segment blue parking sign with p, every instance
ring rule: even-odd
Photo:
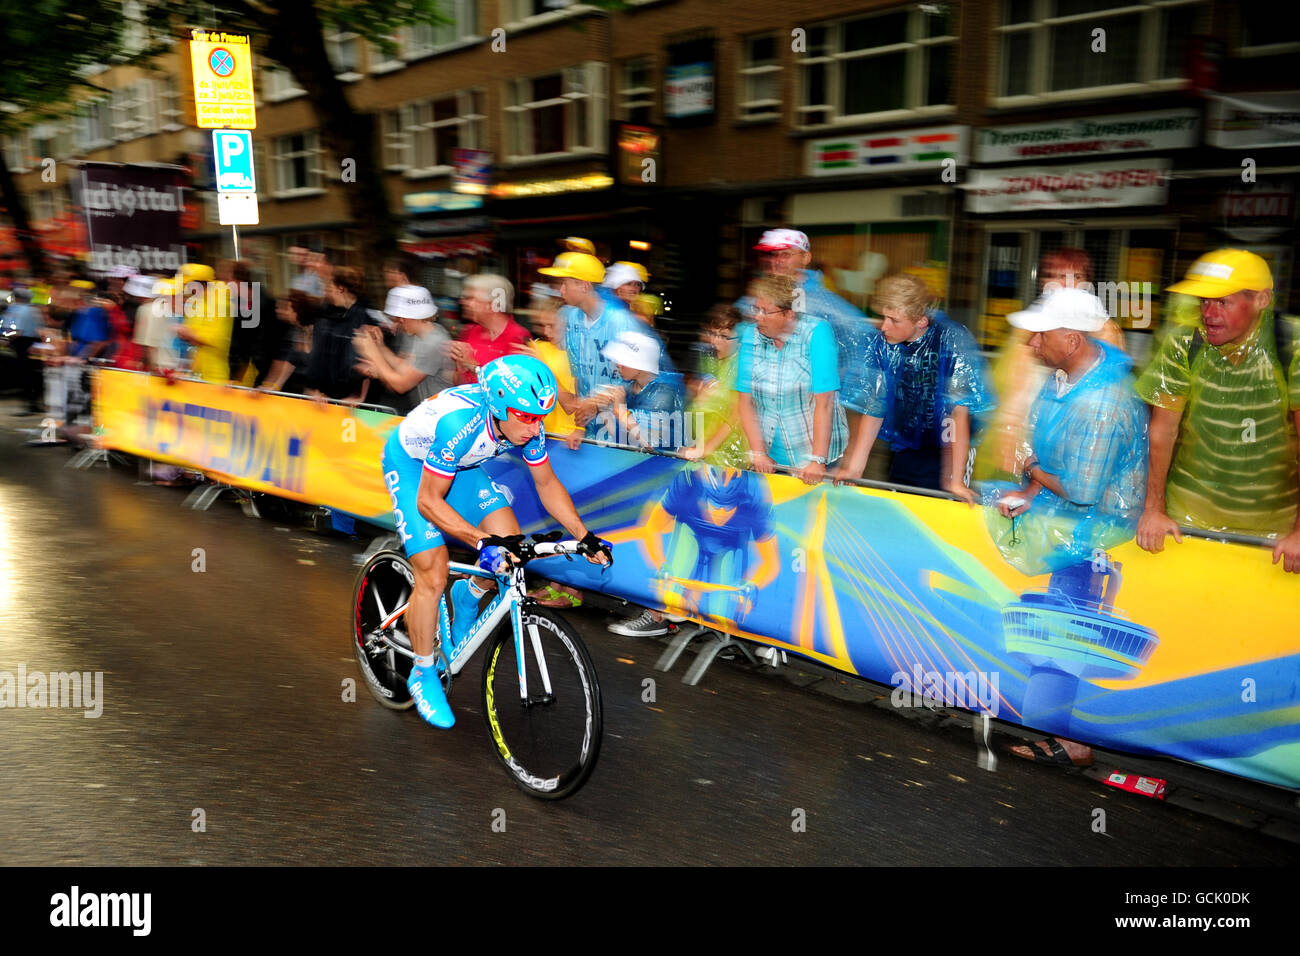
[[[213,152],[218,192],[256,193],[251,137],[251,131],[241,130],[213,130]]]

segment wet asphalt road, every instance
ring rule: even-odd
[[[480,661],[471,662],[451,696],[460,721],[452,732],[434,732],[413,714],[381,709],[362,687],[348,642],[348,607],[360,543],[245,516],[227,499],[203,514],[181,509],[184,491],[136,484],[133,469],[69,470],[67,448],[25,448],[15,400],[0,400],[0,672],[104,671],[103,712],[96,720],[70,709],[0,709],[0,865],[95,864],[562,864],[1181,865],[1296,864],[1300,845],[1110,789],[1086,777],[1002,759],[995,774],[978,769],[971,738],[805,690],[737,663],[716,663],[697,688],[680,683],[689,652],[670,675],[652,669],[662,645],[607,634],[607,613],[588,608],[571,616],[593,654],[604,694],[606,735],[598,767],[583,792],[557,805],[534,800],[513,787],[493,756],[478,700]],[[358,679],[357,701],[342,700],[347,678]],[[656,679],[654,703],[642,701],[644,678]],[[206,570],[193,570],[201,547]]]

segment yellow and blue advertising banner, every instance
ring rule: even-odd
[[[587,444],[574,453],[557,442],[547,446],[554,467],[588,525],[615,544],[615,566],[605,573],[584,561],[553,559],[535,567],[550,578],[686,615],[700,622],[896,688],[904,703],[929,699],[1114,750],[1171,756],[1267,783],[1300,789],[1300,576],[1282,572],[1266,548],[1189,538],[1152,556],[1130,542],[1051,575],[1028,576],[1008,565],[994,545],[984,509],[949,500],[864,487],[807,486],[793,478],[719,469],[704,464]],[[99,420],[107,446],[204,470],[231,483],[336,508],[391,529],[392,518],[379,464],[381,445],[399,418],[195,383],[172,385],[132,373],[100,372]],[[510,497],[525,531],[552,530],[521,459],[509,454],[483,466]]]

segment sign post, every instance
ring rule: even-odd
[[[222,225],[231,225],[235,259],[239,258],[238,224],[257,224],[258,216],[251,133],[256,127],[251,49],[251,38],[246,35],[196,29],[191,31],[190,49],[195,101],[196,123],[199,129],[213,129],[213,153],[217,183],[219,220]]]

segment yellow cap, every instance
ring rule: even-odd
[[[1191,265],[1185,279],[1169,287],[1167,291],[1185,294],[1201,298],[1216,299],[1244,290],[1259,291],[1273,289],[1273,279],[1267,262],[1255,253],[1238,249],[1220,249],[1202,256]]]
[[[84,290],[91,290],[95,289],[95,283],[87,280],[73,280],[69,283],[71,287]]]
[[[540,273],[551,276],[576,279],[595,283],[603,281],[605,268],[595,256],[579,252],[565,252],[557,256],[552,266],[539,269]]]
[[[585,238],[573,236],[564,238],[564,243],[567,250],[571,251],[582,252],[594,256],[596,251],[593,242]]]
[[[634,270],[640,275],[642,284],[648,284],[649,274],[645,266],[639,263],[630,261],[620,261],[613,264],[629,267]]]
[[[215,272],[211,266],[197,263],[187,263],[182,266],[180,277],[180,281],[182,285],[192,281],[205,282],[215,281]]]
[[[169,297],[173,295],[175,291],[175,284],[173,280],[169,279],[160,279],[154,285],[152,294],[156,297]]]

